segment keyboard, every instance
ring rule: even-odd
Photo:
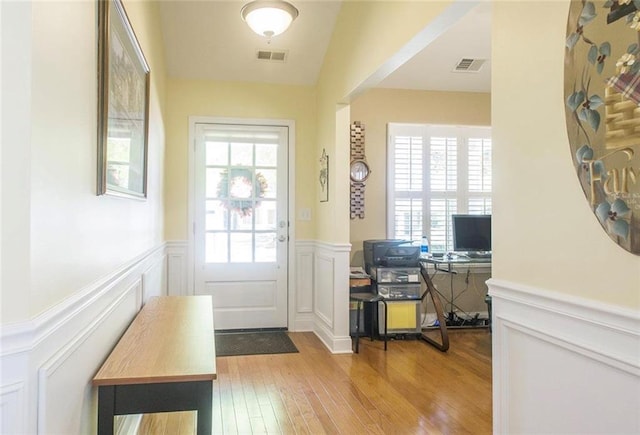
[[[465,255],[469,258],[488,259],[492,258],[492,253],[490,252],[469,252]]]

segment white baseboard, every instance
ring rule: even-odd
[[[316,335],[327,348],[330,351],[335,354],[352,353],[352,340],[350,336],[337,336],[331,328],[327,327],[323,321],[317,320],[314,327],[314,332]]]
[[[581,433],[622,434],[640,433],[640,315],[636,312],[623,308],[508,282],[491,279],[488,283],[492,300],[493,326],[493,391],[494,433]]]
[[[313,313],[306,313],[300,314],[298,313],[295,318],[293,324],[289,326],[289,330],[293,332],[309,332],[314,330],[315,323]]]

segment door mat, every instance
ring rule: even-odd
[[[264,354],[297,353],[298,350],[289,337],[284,331],[271,331],[267,332],[224,332],[215,334],[216,357],[229,356]]]

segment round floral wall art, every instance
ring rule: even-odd
[[[595,2],[573,0],[571,4],[568,18],[565,63],[565,105],[567,129],[572,155],[578,177],[587,199],[598,220],[611,239],[629,252],[640,256],[640,0],[614,0]]]

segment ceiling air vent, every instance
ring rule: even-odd
[[[262,49],[256,51],[257,59],[260,60],[278,62],[285,62],[287,57],[287,51],[283,50],[260,50]]]
[[[486,61],[487,60],[481,59],[462,58],[458,63],[454,69],[454,72],[478,72]]]

